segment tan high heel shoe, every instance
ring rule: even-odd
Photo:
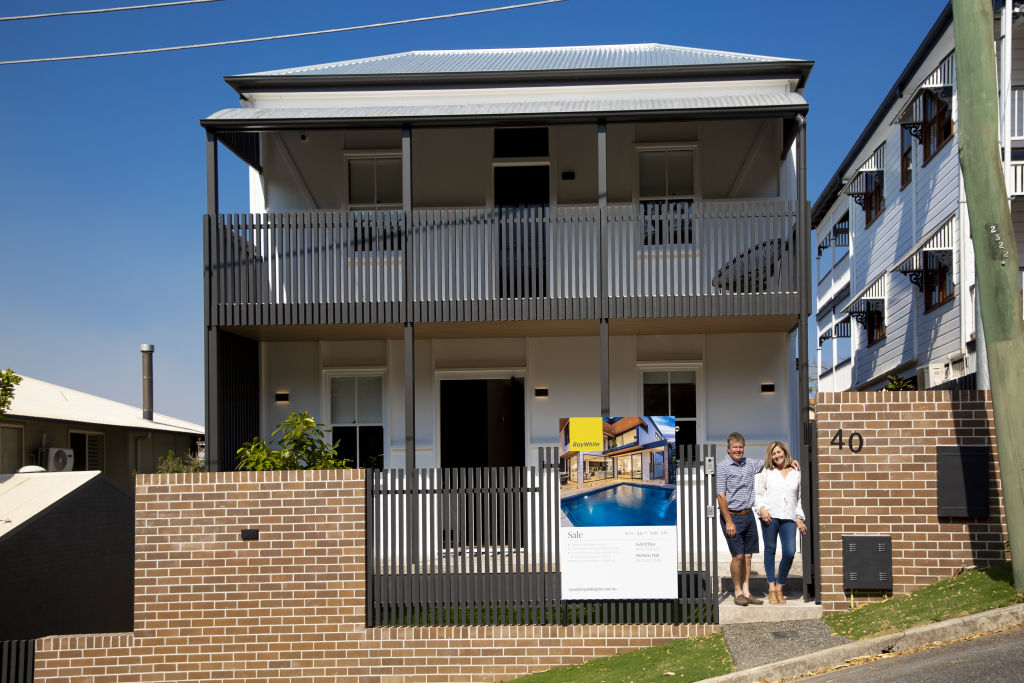
[[[776,592],[777,604],[786,604],[786,599],[783,593],[783,589],[782,585],[777,585]]]
[[[769,604],[779,604],[779,595],[777,587],[773,584],[769,585],[768,600]]]

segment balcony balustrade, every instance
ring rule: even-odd
[[[416,321],[576,319],[603,317],[659,317],[673,315],[796,314],[798,273],[794,242],[797,211],[795,202],[781,200],[676,202],[639,206],[490,209],[428,209],[404,211],[320,212],[207,216],[206,253],[208,323],[219,325],[303,324]]]

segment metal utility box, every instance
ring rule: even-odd
[[[892,545],[890,536],[842,536],[843,569],[843,590],[857,589],[862,590],[889,590],[893,589],[892,564]]]
[[[990,451],[987,446],[938,446],[937,451],[937,512],[938,516],[961,517],[988,517],[990,513],[989,504],[989,490],[990,484],[989,469]]]

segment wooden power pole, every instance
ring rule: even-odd
[[[953,9],[959,115],[958,120],[959,155],[968,206],[971,237],[975,253],[977,300],[980,306],[990,377],[1002,490],[1013,563],[1014,584],[1017,590],[1024,590],[1024,452],[1024,422],[1019,411],[1024,404],[1024,332],[1018,260],[999,148],[997,87],[993,41],[993,0],[952,0]]]

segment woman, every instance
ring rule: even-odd
[[[802,536],[806,532],[805,517],[801,506],[800,487],[800,471],[795,467],[787,448],[782,442],[774,441],[769,446],[766,453],[764,470],[755,477],[755,508],[760,516],[763,535],[765,570],[769,588],[769,604],[780,604],[786,602],[783,592],[795,553],[795,534],[798,529]],[[775,555],[778,538],[782,540],[782,555],[776,576],[775,567]]]

